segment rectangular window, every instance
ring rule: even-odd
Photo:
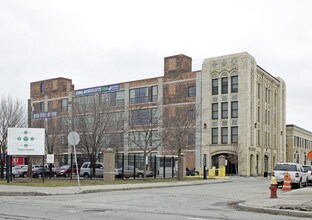
[[[189,110],[188,113],[188,120],[191,121],[195,120],[195,114],[194,110]]]
[[[233,93],[238,92],[238,76],[232,76],[231,79],[231,92]]]
[[[195,97],[196,93],[195,86],[192,86],[188,87],[188,97]]]
[[[155,125],[159,123],[158,122],[160,121],[160,113],[158,108],[152,108],[151,111],[151,124]]]
[[[44,112],[45,110],[44,106],[44,102],[40,102],[39,106],[39,110],[40,112]]]
[[[139,109],[137,110],[131,110],[130,113],[131,125],[146,125],[150,123],[149,117],[149,113],[150,109]]]
[[[231,127],[231,143],[238,143],[238,127]]]
[[[148,101],[148,88],[146,87],[142,88],[140,88],[132,89],[130,91],[130,104],[147,103]]]
[[[61,111],[63,112],[67,112],[68,110],[68,99],[66,98],[67,99],[62,99],[61,102],[61,109],[62,107]]]
[[[151,133],[151,146],[156,147],[157,147],[161,144],[159,134],[157,130],[153,130]]]
[[[236,101],[232,102],[231,103],[231,117],[234,118],[238,118],[238,102]]]
[[[212,95],[217,95],[218,93],[218,79],[212,79]]]
[[[222,94],[227,94],[228,92],[228,78],[226,77],[221,79],[222,85]]]
[[[212,119],[218,119],[218,103],[213,103],[212,106]]]
[[[228,134],[228,128],[227,127],[223,127],[222,129],[221,127],[221,143],[223,144],[227,144]]]
[[[43,94],[45,90],[45,87],[43,82],[41,83],[40,84],[40,93]]]
[[[212,128],[212,144],[218,144],[218,128]]]
[[[67,132],[68,130],[68,118],[65,117],[64,119],[62,116],[61,121],[61,128],[63,132]],[[67,139],[67,136],[66,137]]]
[[[188,134],[188,145],[191,146],[195,144],[195,135],[193,134]]]
[[[154,102],[158,100],[158,86],[152,86],[151,89],[151,101]]]
[[[124,106],[124,91],[119,91],[117,92],[116,93],[116,106]]]
[[[223,102],[221,105],[221,116],[224,120],[224,118],[228,118],[228,103],[227,102]]]

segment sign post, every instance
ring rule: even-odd
[[[76,149],[76,145],[79,143],[80,139],[79,134],[76,132],[73,131],[69,133],[68,138],[68,143],[72,145],[73,145],[74,149],[75,160],[76,166],[77,179],[78,185],[78,189],[82,189],[80,187],[80,182],[78,168],[77,158]]]

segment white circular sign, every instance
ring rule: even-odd
[[[68,143],[72,145],[77,145],[79,143],[80,139],[79,134],[76,132],[70,132],[68,136]]]

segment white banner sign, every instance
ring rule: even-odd
[[[45,132],[44,128],[8,128],[8,147],[7,151],[8,155],[44,155],[45,143]]]

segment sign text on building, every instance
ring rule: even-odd
[[[43,112],[33,113],[32,118],[33,119],[38,119],[47,118],[56,117],[58,113],[59,112],[54,111],[52,112]]]
[[[102,92],[115,91],[120,89],[120,85],[119,84],[115,84],[115,85],[104,86],[89,88],[79,90],[75,90],[75,96],[85,95],[99,92]]]

